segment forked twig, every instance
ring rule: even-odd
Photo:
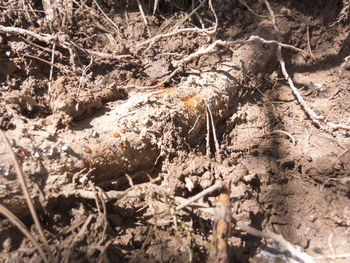
[[[290,49],[301,53],[307,56],[311,56],[312,55],[308,53],[303,50],[292,45],[282,43],[275,40],[266,40],[258,36],[254,35],[251,35],[249,39],[244,42],[256,41],[254,40],[256,40],[261,42],[265,44],[274,44],[281,47]]]

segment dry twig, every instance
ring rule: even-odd
[[[265,136],[277,134],[282,134],[287,136],[292,142],[294,146],[296,143],[296,141],[294,137],[289,133],[283,130],[274,130],[262,136]]]
[[[144,22],[147,28],[148,25],[148,22],[142,7],[140,0],[137,0],[137,4],[139,9]]]
[[[307,45],[309,53],[312,59],[315,61],[316,59],[313,54],[312,52],[310,40],[309,27],[308,25],[307,28]]]
[[[324,117],[321,117],[316,114],[307,104],[295,86],[293,82],[286,69],[285,63],[283,57],[282,58],[281,48],[280,44],[277,48],[276,55],[277,55],[277,59],[280,64],[282,72],[290,87],[295,97],[306,113],[311,119],[314,124],[318,127],[322,127],[319,121],[320,120],[324,119]],[[263,0],[270,14],[274,28],[278,35],[279,41],[282,39],[281,34],[281,33],[278,28],[277,25],[274,13],[270,6],[270,5],[267,0]]]
[[[269,16],[261,15],[257,14],[256,12],[249,7],[245,0],[239,0],[239,2],[247,8],[249,12],[250,12],[254,15],[261,18],[265,18]]]
[[[297,258],[303,262],[308,263],[314,263],[314,261],[312,257],[306,253],[298,250],[298,249],[289,242],[282,237],[284,236],[271,232],[263,232],[258,230],[243,223],[239,222],[237,222],[237,226],[242,230],[252,235],[263,238],[270,239],[271,239],[277,242],[290,252],[292,256]]]
[[[41,240],[44,244],[46,249],[47,249],[47,252],[51,252],[45,236],[38,217],[28,190],[27,184],[24,177],[23,171],[18,161],[10,143],[7,137],[4,132],[0,130],[1,134],[11,156],[13,160],[15,169],[18,177],[18,180],[21,186],[28,205],[31,214],[35,224],[40,236]]]
[[[210,126],[209,113],[210,112],[206,111],[206,126],[207,130],[206,139],[206,153],[207,157],[210,157]]]
[[[282,56],[281,49],[282,45],[278,45],[276,53],[277,59],[280,64],[282,72],[290,87],[294,96],[302,107],[305,112],[310,118],[312,122],[316,127],[321,128],[325,128],[321,126],[320,120],[322,121],[328,126],[334,130],[341,129],[345,130],[350,131],[350,126],[343,124],[335,124],[331,122],[326,121],[324,116],[319,116],[310,108],[297,89],[294,84],[293,80],[289,75],[286,69],[285,62]],[[264,2],[270,14],[274,28],[278,35],[279,40],[281,40],[281,33],[278,28],[273,10],[272,10],[268,1],[264,0]],[[310,55],[311,56],[312,52]]]
[[[220,263],[224,263],[229,262],[228,247],[227,241],[230,236],[231,232],[231,209],[230,194],[229,183],[224,185],[222,189],[219,197],[219,201],[215,210],[215,214],[216,220],[214,226],[214,239],[216,242],[216,251],[215,262]]]
[[[307,56],[311,56],[312,55],[308,53],[303,50],[296,47],[292,45],[282,43],[275,40],[266,40],[258,36],[254,35],[252,36],[250,36],[248,40],[244,41],[246,42],[255,41],[259,41],[265,44],[274,44],[280,47],[287,48],[301,53]]]
[[[23,35],[30,36],[49,45],[57,41],[57,45],[69,50],[73,50],[75,49],[85,54],[101,57],[101,58],[121,60],[121,61],[130,62],[125,59],[130,58],[134,58],[130,54],[126,55],[117,55],[106,53],[96,51],[88,49],[83,48],[81,45],[77,44],[70,40],[65,40],[65,37],[60,35],[58,37],[48,34],[40,34],[24,29],[16,27],[8,27],[0,25],[0,32],[5,33],[17,35]]]
[[[211,125],[213,136],[214,143],[215,147],[216,153],[219,153],[220,149],[216,134],[216,130],[214,121],[211,109],[210,108],[208,104],[207,107],[207,111],[208,109]]]
[[[96,5],[100,11],[108,21],[110,23],[111,23],[116,30],[117,33],[120,34],[120,31],[118,26],[108,17],[99,5],[96,0],[93,0]]]
[[[42,259],[45,263],[49,263],[49,261],[41,247],[32,235],[26,226],[10,211],[7,208],[0,204],[0,213],[1,213],[10,220],[10,222],[16,226],[34,245]]]
[[[208,194],[213,192],[217,190],[222,188],[223,187],[223,183],[220,181],[216,181],[216,183],[215,184],[211,186],[194,196],[184,202],[176,207],[176,211],[178,211],[184,208],[194,202],[207,195]]]
[[[187,33],[196,33],[202,35],[210,36],[217,32],[218,24],[218,19],[215,11],[212,5],[212,0],[209,0],[209,6],[211,10],[213,13],[215,19],[215,23],[213,27],[203,29],[197,28],[193,28],[175,29],[175,31],[163,34],[160,34],[139,44],[138,47],[141,47],[148,44],[148,48],[149,48],[161,39],[170,37],[174,36],[178,34]]]

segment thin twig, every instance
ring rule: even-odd
[[[312,52],[310,40],[309,27],[308,25],[307,27],[307,45],[309,53],[309,54],[314,61],[316,61],[316,59],[313,54]]]
[[[210,125],[209,114],[207,110],[206,112],[206,126],[207,130],[206,139],[206,156],[209,157],[210,157]]]
[[[345,258],[350,257],[350,253],[346,253],[348,254],[337,254],[333,255],[319,256],[315,258],[317,259],[332,259],[341,258]]]
[[[56,67],[58,69],[63,69],[58,65],[56,65],[46,60],[39,57],[34,56],[27,54],[25,54],[22,56],[38,60],[49,65],[53,67]]]
[[[199,120],[201,116],[200,114],[199,114],[196,119],[194,124],[190,130],[189,129],[188,134],[190,134],[195,128],[196,127]]]
[[[198,1],[200,2],[199,6],[198,6],[191,11],[190,14],[189,14],[176,26],[176,30],[180,28],[193,14],[197,12],[197,10],[203,6],[203,5],[207,0],[200,1],[200,0]]]
[[[217,40],[214,42],[206,47],[201,47],[200,49],[181,60],[175,61],[173,63],[174,67],[177,67],[173,72],[162,81],[157,84],[158,85],[138,88],[141,90],[145,90],[158,88],[164,84],[168,81],[182,69],[185,64],[193,60],[206,54],[211,54],[209,53],[215,52],[215,48],[218,46],[229,47],[236,42],[228,42],[221,40]],[[158,92],[164,92],[162,91],[155,91]]]
[[[49,263],[49,261],[41,247],[32,235],[26,226],[10,211],[7,208],[0,204],[0,213],[1,213],[10,220],[10,222],[16,226],[34,245],[42,259],[45,263]]]
[[[214,8],[212,4],[212,0],[209,0],[208,4],[211,11],[212,11],[215,21],[215,23],[212,30],[211,29],[211,34],[213,34],[217,32],[219,21],[218,23],[218,18]]]
[[[208,46],[206,47],[204,46],[199,49],[195,52],[193,53],[181,60],[173,62],[173,64],[176,68],[177,67],[181,66],[199,57],[215,52],[216,47],[219,46],[229,47],[234,42],[228,42],[221,40],[216,40],[216,41],[212,43]]]
[[[126,191],[119,191],[111,190],[107,192],[104,192],[103,199],[107,201],[115,200],[123,197],[127,195],[128,192]],[[73,190],[66,194],[72,196],[77,196],[82,198],[94,200],[95,198],[94,193],[91,191],[80,189],[76,189],[78,190]]]
[[[212,112],[209,106],[207,104],[207,108],[209,113],[211,124],[212,131],[213,135],[213,137],[216,153],[219,153],[220,149],[216,134],[215,124],[213,118]]]
[[[52,81],[53,71],[53,67],[55,66],[54,61],[55,56],[54,55],[56,47],[56,43],[54,41],[52,49],[51,62],[51,66],[49,75],[48,90],[50,94]]]
[[[350,131],[350,127],[349,125],[341,124],[336,124],[331,122],[327,122],[327,125],[334,130],[342,129],[345,130]]]
[[[252,36],[250,36],[250,38],[244,42],[256,41],[256,40],[266,44],[274,44],[284,48],[287,48],[301,53],[307,56],[311,56],[312,55],[308,53],[303,50],[296,47],[292,45],[286,44],[281,43],[283,42],[279,42],[275,40],[266,40],[258,36],[254,35]]]
[[[41,238],[41,240],[44,244],[46,249],[47,249],[47,252],[50,252],[49,246],[48,244],[42,228],[30,195],[28,189],[21,166],[20,166],[15,154],[9,141],[5,133],[1,130],[0,131],[4,141],[13,160],[16,173],[18,177],[19,182],[21,186],[28,205],[30,212],[32,216],[37,229]]]
[[[282,72],[290,87],[291,88],[294,95],[299,103],[310,118],[316,127],[321,127],[319,120],[323,120],[325,118],[322,116],[318,116],[308,105],[300,94],[293,82],[286,69],[285,63],[281,52],[281,46],[279,45],[276,52],[277,58],[280,64]],[[273,10],[272,10],[268,1],[264,0],[266,6],[270,13],[270,14],[275,31],[278,33],[279,42],[282,39],[281,34],[277,26],[276,21]]]
[[[228,251],[228,240],[230,236],[231,230],[231,213],[230,190],[230,186],[229,188],[230,183],[225,183],[221,190],[220,196],[219,197],[219,201],[215,209],[214,237],[214,240],[216,240],[216,252],[215,263],[225,263],[230,262]]]
[[[109,22],[113,25],[116,30],[117,33],[120,34],[119,27],[108,17],[99,5],[96,0],[93,0],[96,5],[100,11]]]
[[[59,36],[57,40],[55,36],[48,34],[42,35],[28,30],[16,27],[7,27],[0,25],[0,32],[3,33],[7,33],[17,35],[19,34],[22,35],[30,36],[39,40],[40,41],[44,42],[49,45],[50,45],[55,41],[62,47],[66,49],[71,50],[74,48],[83,53],[109,59],[114,59],[119,60],[130,63],[135,63],[125,60],[128,58],[134,58],[130,54],[126,55],[117,55],[86,49],[70,40],[68,41],[62,38],[61,40]]]
[[[284,239],[283,236],[272,232],[263,232],[258,230],[243,223],[239,222],[236,222],[237,226],[242,230],[252,235],[263,238],[270,239],[271,239],[277,242],[290,252],[292,256],[296,257],[303,262],[308,263],[313,263],[315,262],[311,256],[304,252],[300,251],[294,247],[291,243]]]
[[[137,4],[142,17],[144,22],[147,28],[148,25],[148,22],[142,7],[140,0],[137,0]]]
[[[249,12],[250,12],[254,15],[261,18],[265,18],[269,16],[261,15],[257,14],[256,12],[249,7],[245,0],[239,0],[239,2],[247,8]]]
[[[53,41],[54,37],[50,35],[41,35],[36,33],[29,30],[24,29],[16,27],[8,27],[0,25],[0,32],[4,33],[15,34],[25,35],[33,37],[39,40],[48,44],[52,41]]]
[[[104,224],[102,233],[102,237],[98,244],[101,245],[104,241],[105,238],[108,225],[107,216],[107,211],[106,204],[102,197],[104,192],[100,187],[96,187],[98,191],[99,197],[100,200],[102,205],[103,210],[102,216],[103,214]]]
[[[100,217],[102,212],[99,201],[99,196],[97,192],[93,183],[89,180],[89,185],[92,190],[92,192],[93,192],[96,205],[98,212],[98,216]]]
[[[204,190],[196,195],[190,198],[183,203],[179,205],[176,207],[176,211],[178,211],[182,209],[191,204],[191,203],[196,201],[210,193],[211,193],[217,190],[222,188],[223,186],[223,185],[222,181],[216,181],[216,183],[208,188]]]
[[[202,29],[198,28],[188,28],[178,29],[178,30],[163,34],[160,34],[139,44],[138,47],[140,47],[149,44],[151,46],[157,42],[158,41],[164,38],[168,38],[179,34],[188,33],[195,33],[205,35],[213,35],[211,34],[215,33],[215,27],[213,27],[211,28]]]
[[[285,135],[290,138],[294,146],[296,143],[296,141],[294,137],[289,133],[283,130],[274,130],[264,135],[265,136],[276,134],[281,134]]]

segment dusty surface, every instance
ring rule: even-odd
[[[326,257],[350,253],[350,132],[345,130],[329,130],[315,127],[297,102],[281,73],[274,54],[275,46],[258,44],[236,46],[230,49],[221,47],[213,54],[204,55],[189,62],[163,86],[155,90],[146,88],[166,78],[175,68],[173,62],[184,58],[217,39],[228,41],[243,40],[256,34],[271,40],[275,36],[268,17],[257,17],[237,1],[216,1],[213,6],[219,19],[218,29],[212,37],[191,32],[164,38],[152,44],[145,41],[159,34],[169,32],[184,19],[192,8],[188,1],[161,2],[156,15],[152,15],[152,4],[142,2],[148,22],[147,28],[134,0],[127,5],[116,1],[98,1],[103,10],[117,24],[118,30],[102,15],[96,5],[74,6],[73,21],[47,23],[42,13],[32,14],[21,11],[30,5],[37,10],[45,10],[40,1],[29,1],[28,6],[1,1],[0,25],[21,27],[36,32],[54,34],[61,31],[73,41],[87,49],[115,56],[88,55],[56,46],[52,82],[49,83],[52,47],[33,38],[12,34],[0,33],[0,127],[10,139],[13,149],[22,165],[30,191],[51,249],[56,262],[204,262],[213,257],[213,216],[195,209],[174,212],[177,197],[188,198],[214,184],[217,179],[231,183],[232,218],[263,231],[278,233],[314,257],[315,262],[349,262],[349,257],[330,259]],[[350,125],[349,62],[343,61],[350,53],[347,20],[334,24],[343,6],[341,1],[315,1],[307,3],[300,1],[271,1],[284,41],[308,52],[308,36],[314,58],[293,51],[282,49],[288,70],[301,94],[311,108],[331,122]],[[249,235],[233,225],[229,242],[231,262],[291,262],[276,243]],[[1,140],[0,157],[0,202],[23,221],[38,241],[38,235],[31,218],[8,151]],[[40,258],[33,245],[3,216],[0,223],[0,257],[2,262],[39,262]],[[215,149],[214,134],[210,132],[210,156],[206,154],[206,108],[211,107],[219,148]],[[214,17],[206,4],[197,12],[204,26],[213,26]],[[268,12],[263,2],[247,1],[248,5],[259,15],[267,16]],[[202,200],[203,204],[214,207],[219,193],[215,192]],[[181,27],[202,26],[195,15]],[[112,200],[103,199],[103,191],[113,196]]]

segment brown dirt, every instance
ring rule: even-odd
[[[0,34],[0,127],[10,139],[14,150],[23,167],[28,185],[53,255],[52,262],[209,262],[214,255],[213,216],[195,209],[174,212],[177,197],[188,198],[213,185],[216,179],[231,183],[232,218],[266,232],[273,231],[314,257],[315,262],[348,262],[349,258],[326,259],[329,255],[350,254],[350,132],[345,130],[328,130],[315,127],[298,103],[281,73],[271,45],[256,44],[236,46],[230,49],[221,47],[213,54],[208,54],[191,61],[163,87],[152,90],[143,87],[154,85],[169,75],[175,68],[173,63],[195,52],[201,47],[218,39],[229,41],[246,39],[255,34],[271,39],[275,37],[269,18],[255,16],[238,1],[225,0],[213,2],[219,21],[218,30],[210,37],[196,33],[178,34],[149,45],[140,45],[158,34],[170,32],[191,10],[191,1],[161,1],[156,15],[152,15],[153,2],[141,1],[148,21],[146,27],[135,1],[96,1],[118,27],[119,32],[101,13],[94,2],[88,1],[84,7],[74,6],[73,21],[56,20],[50,25],[42,13],[23,12],[23,8],[46,9],[40,1],[30,1],[24,6],[18,1],[1,1],[0,25],[21,27],[35,32],[54,34],[59,32],[85,48],[114,56],[89,55],[57,45],[51,86],[49,80],[52,45],[18,34]],[[286,49],[282,49],[288,70],[301,94],[311,108],[331,122],[350,125],[349,62],[343,61],[350,53],[348,20],[334,24],[343,7],[343,1],[270,1],[285,42],[308,51],[307,31],[314,58]],[[233,224],[228,244],[231,262],[296,262],[286,256],[284,250],[276,243],[247,234]],[[24,222],[38,242],[39,236],[30,216],[13,164],[4,142],[0,140],[0,202]],[[33,245],[5,216],[0,221],[0,262],[40,262],[40,257]],[[210,139],[211,156],[206,155],[206,105],[211,107],[220,150],[216,151],[212,131]],[[204,26],[209,27],[215,19],[206,3],[198,12]],[[263,1],[246,1],[257,14],[267,16],[268,12]],[[213,207],[217,204],[218,192],[202,199],[203,204]],[[198,16],[194,16],[181,27],[200,26]],[[115,197],[106,201],[103,191]]]

